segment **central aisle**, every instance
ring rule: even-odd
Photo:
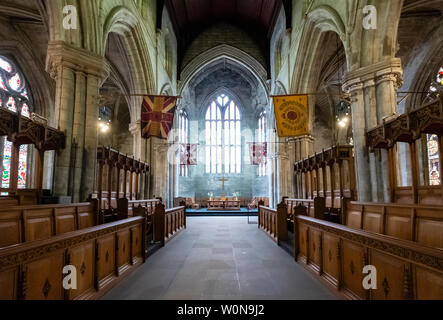
[[[208,300],[247,299],[254,300],[265,299],[336,299],[334,295],[294,261],[290,255],[278,246],[254,224],[247,224],[247,217],[187,217],[187,229],[177,236],[163,248],[147,259],[146,263],[101,299],[143,299]]]

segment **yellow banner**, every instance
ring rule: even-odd
[[[277,121],[277,129],[279,137],[292,137],[308,135],[310,133],[308,126],[309,119],[308,96],[306,95],[290,95],[286,96],[277,96],[273,98],[276,119]]]

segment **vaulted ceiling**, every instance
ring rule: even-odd
[[[196,37],[203,31],[214,24],[222,22],[227,22],[235,25],[241,28],[248,33],[255,39],[262,49],[265,57],[269,48],[269,42],[280,10],[283,4],[286,10],[290,6],[291,1],[283,0],[164,0],[163,2],[168,10],[177,36],[179,48],[179,60],[190,43]]]

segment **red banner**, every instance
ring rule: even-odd
[[[173,125],[175,111],[176,109],[177,97],[161,96],[145,96],[143,100],[141,115],[141,137],[147,139],[151,137],[157,137],[163,139],[167,139],[170,131]]]
[[[261,165],[266,164],[267,160],[267,144],[268,143],[265,142],[261,143],[249,143],[250,156],[252,165]]]
[[[180,165],[197,165],[197,144],[181,144],[180,147]]]

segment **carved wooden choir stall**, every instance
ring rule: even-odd
[[[367,141],[371,150],[386,149],[389,169],[389,192],[392,203],[365,203],[353,201],[355,194],[355,174],[351,147],[343,146],[334,147],[300,162],[295,165],[298,195],[305,199],[283,199],[277,210],[259,206],[259,227],[279,244],[288,240],[288,233],[292,233],[293,257],[325,283],[344,297],[352,299],[441,299],[443,295],[443,188],[441,183],[442,169],[438,166],[440,181],[436,186],[430,183],[432,170],[426,170],[424,164],[430,154],[425,146],[431,134],[439,147],[432,150],[442,160],[443,106],[441,100],[429,103],[415,110],[391,120],[367,133]],[[398,157],[400,143],[407,143],[410,156],[406,167],[412,184],[399,186]],[[361,271],[365,265],[374,265],[377,269],[377,289],[365,290],[361,284],[365,275]],[[335,220],[327,215],[339,208],[340,219]],[[420,176],[424,172],[429,172],[428,176]]]
[[[99,210],[107,217],[108,221],[115,220],[118,213],[118,205],[119,199],[126,199],[130,201],[135,200],[140,200],[144,197],[139,193],[145,181],[145,176],[149,171],[149,165],[110,148],[101,146],[97,150],[97,196],[99,200]]]
[[[9,200],[11,204],[38,204],[42,194],[43,180],[43,168],[45,152],[52,150],[59,150],[65,148],[65,134],[59,130],[49,127],[45,121],[36,116],[29,118],[20,114],[21,107],[16,112],[0,107],[0,135],[2,140],[5,135],[8,141],[12,142],[11,149],[9,187],[0,189],[3,194],[1,200]],[[18,189],[19,158],[20,148],[23,145],[33,145],[36,151],[34,165],[34,189]],[[8,202],[0,202],[6,204]]]
[[[443,126],[443,103],[441,99],[426,104],[417,109],[401,115],[371,130],[367,134],[367,141],[371,150],[382,149],[387,150],[388,165],[389,171],[389,190],[391,202],[399,203],[418,204],[443,205],[443,184],[437,182],[436,185],[431,185],[429,177],[431,170],[423,169],[431,164],[430,160],[426,165],[426,159],[434,153],[441,163],[443,159],[443,146],[442,142]],[[401,170],[407,170],[410,182],[408,186],[399,186],[398,158],[395,156],[402,144],[407,146],[406,150],[409,149],[409,163],[403,166]],[[443,170],[441,165],[435,170],[436,175],[441,179]],[[435,135],[435,140],[427,140],[428,135]],[[430,153],[427,155],[426,147],[430,148]],[[436,144],[428,146],[428,142]],[[425,173],[425,178],[420,176]]]
[[[296,185],[300,199],[294,199],[294,206],[302,202],[312,203],[312,209],[307,212],[312,212],[312,216],[320,216],[313,213],[313,203],[315,198],[324,198],[326,210],[323,211],[327,218],[339,223],[342,219],[343,198],[353,199],[356,194],[355,171],[354,167],[353,146],[336,146],[332,147],[301,161],[297,162],[294,167],[296,176]],[[292,209],[292,201],[288,201],[291,202],[290,206]]]

